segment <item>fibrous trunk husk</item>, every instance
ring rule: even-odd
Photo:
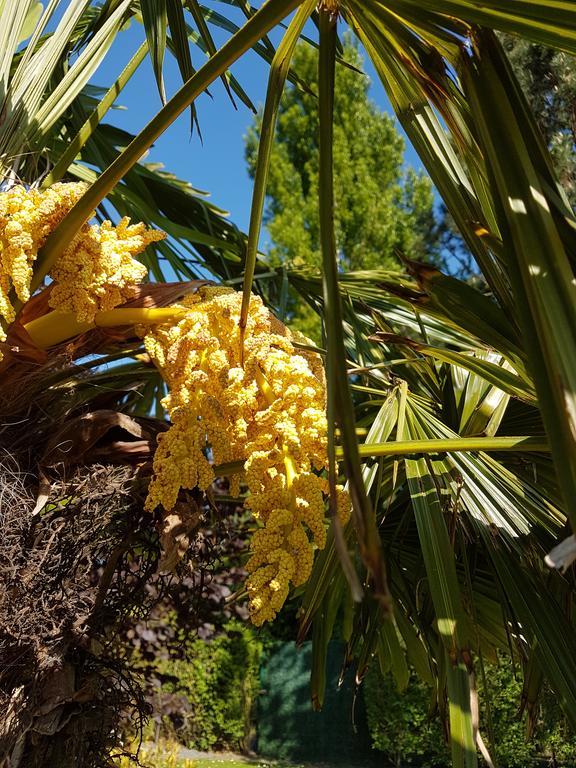
[[[148,712],[141,681],[118,637],[131,622],[145,617],[162,595],[162,576],[157,573],[162,562],[161,536],[171,538],[165,521],[143,511],[138,472],[131,466],[98,465],[50,468],[50,483],[45,482],[41,505],[36,503],[38,478],[14,456],[4,451],[0,453],[0,768],[97,768],[110,765],[110,751],[120,743],[122,730],[138,731]],[[189,501],[184,532],[175,529],[174,543],[179,544],[181,533],[188,540],[201,518],[193,499]]]

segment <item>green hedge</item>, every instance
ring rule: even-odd
[[[479,692],[482,714],[481,730],[485,741],[489,742],[490,729],[488,723],[486,699],[490,700],[492,738],[491,751],[499,768],[526,768],[530,766],[549,766],[553,756],[558,767],[571,768],[576,765],[576,740],[568,725],[554,696],[549,692],[544,693],[533,737],[527,742],[525,718],[519,716],[522,686],[515,677],[513,667],[505,660],[499,665],[489,666],[485,672],[489,687],[489,698],[481,688]],[[439,717],[430,713],[434,711],[433,690],[412,675],[405,693],[398,692],[390,675],[382,676],[375,663],[368,672],[364,685],[364,695],[369,726],[373,747],[383,753],[391,764],[397,766],[425,766],[429,768],[450,768],[449,752],[446,746]]]
[[[444,739],[439,718],[430,718],[429,714],[432,694],[432,689],[412,675],[406,689],[402,694],[398,692],[390,675],[382,676],[375,662],[369,669],[363,685],[363,689],[369,728],[374,749],[383,753],[393,766],[418,765],[425,765],[429,768],[443,768],[450,765],[449,752]]]
[[[159,684],[152,701],[156,721],[161,720],[161,735],[176,739],[189,748],[201,750],[228,749],[240,752],[248,749],[253,738],[253,709],[259,688],[259,672],[262,647],[253,630],[239,622],[231,622],[225,628],[224,633],[208,641],[197,639],[186,643],[185,659],[156,659],[152,665]]]
[[[557,765],[573,768],[576,764],[576,736],[571,730],[556,698],[549,689],[545,689],[541,696],[541,704],[537,713],[534,734],[530,740],[526,740],[526,717],[520,718],[519,713],[522,690],[519,671],[517,680],[511,665],[507,662],[497,666],[491,665],[487,667],[486,673],[489,689],[489,697],[480,689],[481,700],[491,699],[492,703],[490,712],[494,739],[494,751],[498,764],[506,768],[523,768],[534,765],[551,765],[551,758],[554,757]],[[482,725],[484,734],[488,734],[488,725],[485,705]]]

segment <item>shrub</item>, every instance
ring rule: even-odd
[[[535,714],[534,732],[530,740],[526,740],[526,718],[520,715],[522,684],[507,659],[500,664],[487,666],[486,675],[489,687],[488,697],[480,684],[479,691],[482,714],[481,731],[487,744],[491,740],[490,749],[499,768],[522,768],[553,765],[567,768],[576,765],[576,741],[554,695],[549,691],[544,691],[540,711]],[[428,768],[447,768],[451,765],[438,714],[430,715],[433,693],[431,688],[420,681],[412,674],[406,691],[402,694],[397,691],[391,676],[382,677],[377,665],[372,665],[365,679],[364,692],[368,721],[373,747],[382,752],[396,766],[416,765]],[[488,703],[493,737],[489,740]]]
[[[152,701],[155,717],[163,734],[176,739],[190,748],[202,750],[227,749],[246,751],[250,746],[253,736],[253,707],[259,688],[259,668],[262,649],[253,629],[233,620],[225,628],[223,633],[208,641],[196,639],[187,643],[185,658],[156,658],[152,665],[157,682],[157,689]]]
[[[530,740],[526,739],[526,717],[520,717],[520,705],[522,694],[522,686],[520,670],[516,673],[507,659],[500,664],[487,666],[486,675],[488,686],[488,697],[480,685],[479,694],[485,704],[482,708],[484,721],[481,725],[486,736],[488,732],[487,707],[489,702],[493,736],[493,751],[498,765],[504,768],[526,768],[526,766],[553,765],[571,767],[576,764],[576,742],[557,699],[548,688],[544,688],[541,696],[539,710],[534,713],[534,731]]]
[[[172,744],[168,742],[161,741],[155,745],[147,744],[142,744],[139,749],[136,741],[131,747],[132,751],[138,754],[139,765],[143,768],[196,768],[196,763],[191,760],[179,757],[180,748],[178,744]],[[133,759],[126,754],[116,757],[112,753],[112,764],[118,768],[134,768],[135,763]]]
[[[396,766],[413,765],[425,765],[431,768],[441,767],[450,765],[449,751],[445,743],[439,718],[430,718],[429,713],[432,694],[432,689],[412,675],[405,692],[399,694],[390,675],[383,677],[374,663],[368,671],[364,684],[364,693],[368,722],[374,749],[383,752],[391,763]]]

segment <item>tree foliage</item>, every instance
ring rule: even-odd
[[[183,638],[179,657],[166,654],[166,658],[158,656],[148,665],[146,677],[157,684],[150,698],[156,718],[165,735],[173,737],[190,748],[203,750],[224,749],[235,751],[246,751],[252,749],[254,709],[259,689],[259,673],[262,645],[252,628],[236,621],[224,626],[224,633],[207,640]]]
[[[438,261],[439,253],[431,183],[425,175],[403,165],[405,144],[392,117],[382,112],[369,97],[369,79],[362,71],[362,58],[351,37],[346,36],[342,57],[347,62],[338,66],[336,78],[334,140],[335,225],[340,267],[350,269],[399,266],[398,254],[417,260]],[[321,261],[318,216],[318,50],[305,42],[297,46],[292,64],[299,82],[287,88],[281,101],[268,181],[266,223],[271,240],[270,255],[274,263],[319,267]],[[254,177],[262,115],[258,114],[245,139],[249,173]]]
[[[565,52],[540,45],[519,37],[510,35],[502,35],[502,42],[521,86],[553,158],[558,175],[572,206],[576,205],[576,60]]]

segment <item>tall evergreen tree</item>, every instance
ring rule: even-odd
[[[336,200],[335,223],[341,266],[352,269],[397,266],[399,252],[413,259],[436,261],[440,258],[434,213],[432,185],[427,177],[403,165],[404,141],[396,129],[394,119],[381,111],[369,97],[369,79],[361,72],[362,56],[349,38],[344,45],[344,58],[349,66],[338,65],[335,99],[334,152],[335,194]],[[288,86],[281,103],[268,183],[267,227],[271,239],[270,254],[274,261],[299,266],[320,264],[318,212],[318,100],[317,51],[309,44],[300,44],[292,64],[302,86]],[[261,115],[249,129],[246,141],[246,153],[250,174],[254,175]]]
[[[502,35],[501,39],[519,82],[530,105],[553,158],[559,178],[573,207],[576,206],[576,59],[564,52],[543,46],[513,35]]]
[[[515,35],[499,33],[500,40],[549,150],[559,179],[572,207],[576,206],[576,59],[565,52],[544,46]],[[476,282],[482,280],[473,258],[461,237],[449,212],[444,206],[440,226],[440,238],[447,265],[453,275]]]

